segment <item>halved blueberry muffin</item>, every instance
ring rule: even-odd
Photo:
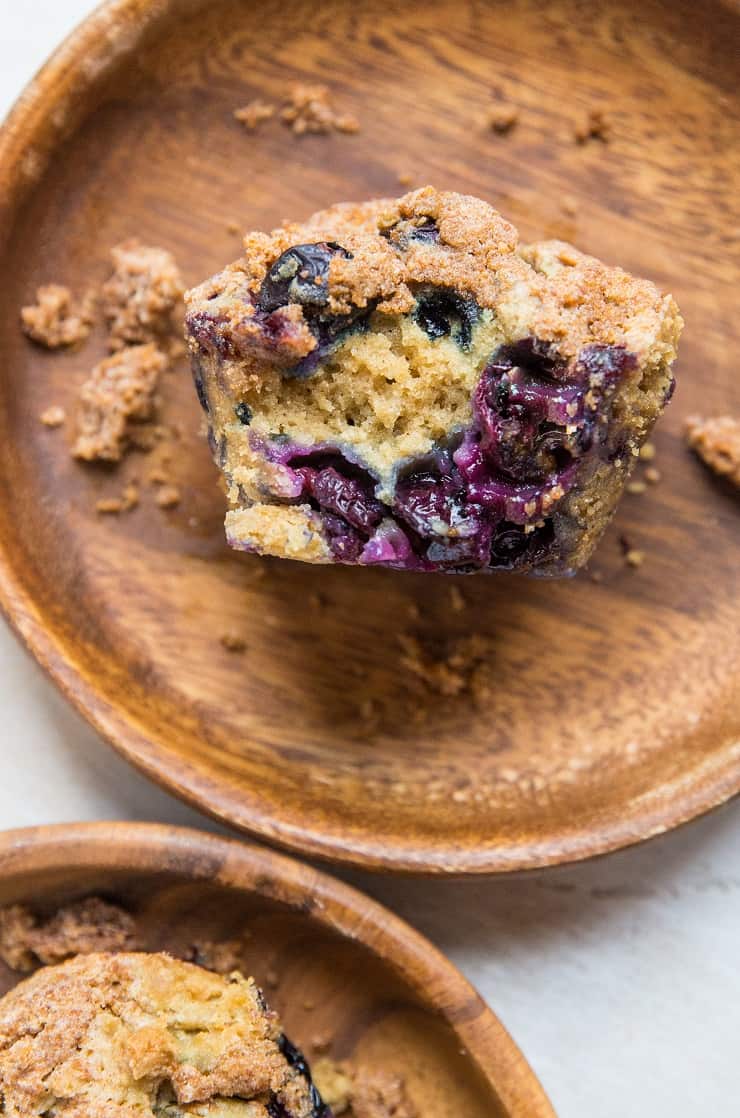
[[[228,482],[227,537],[234,548],[313,562],[378,565],[422,571],[468,572],[505,570],[564,575],[584,565],[609,520],[641,446],[674,389],[671,371],[682,322],[675,302],[652,285],[555,241],[520,247],[515,229],[484,201],[427,187],[395,200],[333,206],[301,225],[287,224],[269,234],[249,234],[242,258],[187,295],[187,332],[198,395],[207,416],[212,451]]]
[[[303,1056],[284,1038],[276,1017],[267,1008],[254,982],[236,973],[224,977],[161,954],[127,953],[78,956],[60,965],[42,968],[0,1000],[0,1096],[3,1115],[25,1118],[43,1114],[55,1118],[181,1118],[332,1118],[312,1083]]]

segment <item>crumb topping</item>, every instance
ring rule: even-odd
[[[152,343],[127,347],[100,362],[80,390],[80,404],[77,419],[78,435],[72,451],[76,458],[88,460],[120,461],[126,448],[130,424],[151,419],[154,409],[154,395],[160,375],[168,365],[167,357]]]
[[[290,88],[287,104],[281,109],[280,116],[281,121],[290,127],[295,134],[300,135],[308,133],[325,134],[334,130],[347,133],[359,132],[359,123],[354,115],[339,113],[335,110],[332,96],[328,87],[320,84],[297,83]]]
[[[143,245],[136,239],[130,239],[111,249],[114,272],[102,289],[104,314],[109,326],[109,346],[114,352],[126,345],[153,342],[172,329],[172,315],[185,290],[179,270],[172,254],[161,248]]]
[[[58,405],[52,405],[43,411],[39,417],[40,422],[46,426],[52,428],[56,428],[64,424],[66,418],[66,414],[64,408]]]
[[[28,973],[40,964],[53,964],[61,962],[73,955],[131,950],[137,946],[136,924],[133,917],[122,908],[94,896],[62,907],[48,919],[44,920],[35,915],[25,905],[14,905],[0,910],[0,958],[12,969]]]
[[[246,358],[255,355],[242,374],[260,381],[265,362],[292,365],[318,345],[298,303],[280,308],[270,316],[275,325],[267,341],[256,311],[256,299],[269,268],[294,245],[323,242],[340,244],[346,253],[335,253],[327,273],[327,309],[337,316],[371,306],[385,314],[408,314],[415,306],[415,293],[427,286],[463,290],[483,308],[495,310],[503,334],[514,337],[533,335],[550,342],[565,360],[589,343],[624,345],[639,356],[653,348],[655,361],[673,348],[682,322],[672,298],[661,296],[653,284],[591,258],[561,241],[520,247],[516,229],[488,204],[476,198],[424,187],[395,200],[339,204],[317,214],[303,224],[287,223],[269,234],[251,233],[244,238],[244,256],[211,280],[186,294],[191,348],[196,353],[199,345],[198,314],[212,323],[228,348]],[[434,229],[434,238],[415,238],[415,229]]]
[[[689,418],[686,422],[686,438],[689,446],[713,472],[740,487],[740,420],[726,415],[705,419],[695,416]]]
[[[49,284],[38,287],[36,295],[36,304],[22,307],[21,314],[22,328],[29,338],[41,345],[51,349],[69,346],[82,342],[87,338],[94,320],[95,297],[89,292],[78,305],[69,288],[58,284]]]
[[[254,131],[262,123],[275,115],[275,106],[258,98],[251,101],[244,106],[234,111],[234,118],[244,125],[247,130]]]

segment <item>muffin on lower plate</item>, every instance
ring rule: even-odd
[[[313,1083],[303,1057],[283,1035],[276,1015],[269,1010],[256,984],[238,973],[222,976],[162,954],[126,953],[78,956],[60,965],[42,968],[0,999],[0,1097],[6,1118],[135,1118],[176,1118],[192,1114],[207,1118],[332,1118]]]

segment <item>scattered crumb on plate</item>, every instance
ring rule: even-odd
[[[64,424],[66,418],[66,414],[64,408],[58,405],[52,405],[46,409],[39,415],[39,419],[42,424],[50,428],[57,428]]]
[[[476,634],[454,642],[451,647],[440,654],[430,647],[425,647],[418,638],[409,634],[400,634],[397,638],[402,650],[401,664],[421,681],[428,690],[447,697],[453,697],[474,690],[480,682],[479,671],[489,650],[488,642]]]
[[[92,371],[90,377],[82,386],[79,393],[80,405],[77,417],[78,436],[72,449],[73,456],[88,461],[100,460],[112,462],[120,461],[126,449],[130,423],[151,420],[154,409],[154,395],[160,375],[167,366],[167,357],[152,343],[125,348],[100,362]]]
[[[39,286],[36,293],[36,304],[25,306],[21,309],[21,322],[23,330],[30,339],[47,348],[53,349],[80,343],[87,338],[94,320],[95,299],[91,293],[86,294],[80,303],[76,303],[69,288],[58,283]]]
[[[576,198],[572,196],[566,195],[561,200],[560,206],[562,211],[565,215],[573,217],[578,213],[578,202]]]
[[[400,186],[410,187],[415,183],[415,177],[410,171],[400,171],[397,176],[397,180]]]
[[[686,420],[686,438],[689,446],[714,473],[740,487],[740,420],[727,415],[706,419],[694,416]]]
[[[158,506],[163,509],[170,509],[175,507],[181,502],[181,492],[178,486],[171,484],[163,484],[159,489],[154,500]]]
[[[399,1077],[386,1073],[356,1069],[347,1064],[340,1064],[328,1058],[321,1058],[313,1063],[313,1078],[324,1100],[337,1118],[345,1115],[349,1118],[418,1118],[418,1112],[408,1099],[404,1083]]]
[[[109,514],[115,515],[128,512],[132,510],[138,506],[140,498],[138,486],[134,483],[130,483],[124,487],[123,491],[120,497],[107,498],[102,498],[96,501],[95,509],[97,513],[102,515]]]
[[[74,955],[101,952],[134,950],[138,946],[135,919],[121,908],[96,897],[91,897],[62,907],[48,919],[41,919],[23,904],[0,909],[0,959],[13,970],[27,973],[39,966],[59,963]]]
[[[275,115],[276,109],[274,105],[264,101],[259,98],[255,98],[244,106],[235,110],[233,115],[235,119],[244,125],[247,130],[253,131],[262,123]]]
[[[360,130],[359,120],[351,114],[338,113],[334,106],[332,96],[327,86],[318,84],[296,83],[290,89],[287,102],[280,110],[280,120],[298,135],[309,133],[316,134],[325,134],[334,130],[347,133],[354,133]]]
[[[654,444],[648,441],[641,446],[639,453],[639,458],[643,461],[653,461],[656,456],[656,449]]]
[[[645,470],[643,475],[647,483],[653,485],[658,483],[661,479],[661,475],[659,470],[653,466],[649,466]]]
[[[597,140],[608,144],[611,133],[611,127],[605,115],[603,110],[594,109],[589,111],[585,119],[574,128],[574,135],[577,143],[584,144],[591,140]]]
[[[454,612],[463,612],[468,604],[461,589],[458,586],[454,585],[450,588],[450,603],[451,607]]]
[[[240,636],[234,633],[226,632],[220,636],[220,642],[227,651],[235,653],[241,653],[245,651],[247,647],[246,641]]]
[[[505,135],[511,132],[517,124],[519,120],[519,114],[518,110],[512,107],[499,106],[490,111],[488,117],[488,126],[494,132],[500,135]]]
[[[109,327],[109,348],[115,352],[126,345],[153,342],[172,330],[172,315],[184,292],[184,284],[175,260],[171,253],[162,248],[144,245],[133,237],[110,250],[114,268],[112,276],[102,287],[103,312]]]

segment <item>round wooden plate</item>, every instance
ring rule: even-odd
[[[0,482],[0,596],[13,625],[70,699],[137,767],[216,817],[302,852],[384,869],[471,873],[520,869],[594,855],[657,833],[721,802],[740,786],[740,614],[737,501],[685,450],[681,425],[690,412],[738,414],[740,327],[736,312],[739,142],[736,56],[740,11],[725,0],[607,0],[598,6],[578,0],[436,0],[426,5],[375,0],[207,0],[120,0],[104,6],[71,37],[23,96],[0,137]],[[499,577],[459,580],[264,562],[228,553],[222,534],[223,504],[186,369],[166,378],[164,409],[184,431],[171,472],[184,497],[178,509],[163,513],[149,494],[135,512],[115,519],[95,515],[94,501],[149,470],[145,457],[133,455],[116,475],[78,465],[67,456],[71,430],[49,431],[37,418],[50,403],[73,409],[77,388],[104,349],[102,331],[78,354],[43,353],[20,335],[17,310],[43,281],[63,281],[77,291],[107,276],[109,247],[131,234],[172,249],[193,283],[239,253],[229,222],[264,229],[337,200],[399,193],[406,176],[487,197],[518,224],[524,237],[560,236],[672,289],[686,316],[676,396],[657,432],[659,484],[626,499],[593,564],[601,581],[541,582]],[[297,137],[275,119],[250,134],[231,112],[255,96],[278,102],[295,79],[328,81],[340,108],[360,117],[359,134]],[[399,634],[450,647],[473,633],[485,640],[488,695],[442,696],[412,678],[402,664]],[[577,143],[573,132],[592,110],[604,111],[610,140]],[[518,108],[519,123],[504,137],[486,127],[487,112],[501,104]],[[639,570],[625,566],[619,536],[646,555]],[[219,641],[227,631],[245,639],[245,654],[229,653]]]
[[[424,1118],[446,1118],[453,1111],[468,1118],[554,1118],[554,1114],[537,1080],[504,1028],[465,979],[431,944],[394,915],[345,884],[266,849],[185,829],[143,824],[102,823],[35,828],[0,833],[0,904],[27,903],[41,912],[86,895],[103,895],[122,904],[134,914],[144,949],[184,954],[195,941],[225,941],[246,931],[249,968],[281,1016],[288,1035],[311,1056],[313,1038],[331,1039],[330,1057],[403,1078],[411,1100]],[[19,978],[0,963],[0,995]]]

